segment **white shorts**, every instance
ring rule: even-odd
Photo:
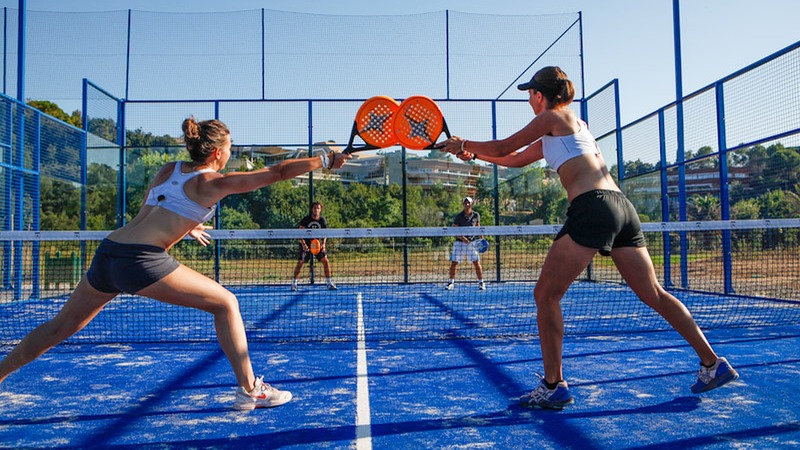
[[[454,242],[451,256],[450,260],[457,263],[465,259],[467,259],[472,262],[480,261],[480,257],[475,247],[470,243],[465,243],[459,240]]]

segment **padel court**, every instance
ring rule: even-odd
[[[0,386],[0,448],[273,449],[747,449],[800,448],[800,402],[796,393],[800,371],[800,220],[796,211],[798,125],[799,42],[623,127],[616,78],[592,94],[585,89],[581,14],[498,16],[444,11],[404,16],[327,16],[260,10],[185,16],[131,10],[70,16],[32,11],[6,17],[21,36],[72,36],[67,47],[52,46],[53,39],[29,39],[30,50],[4,51],[6,58],[30,62],[29,92],[0,93],[0,355],[59,310],[85,270],[100,239],[135,213],[155,162],[182,159],[179,124],[189,115],[225,121],[236,140],[235,159],[243,170],[289,158],[321,155],[348,142],[347,149],[397,147],[384,154],[357,153],[345,174],[316,173],[293,181],[287,190],[265,188],[254,197],[227,198],[214,219],[213,244],[205,247],[184,240],[169,251],[178,260],[235,292],[245,323],[255,375],[295,396],[287,405],[247,412],[232,410],[237,382],[217,343],[211,315],[126,294],[115,299],[83,330],[7,378]],[[727,357],[742,377],[729,385],[700,395],[690,393],[700,363],[690,346],[657,315],[636,299],[608,259],[596,258],[562,299],[566,331],[563,364],[576,403],[559,412],[518,407],[517,399],[537,386],[542,368],[533,292],[544,258],[567,210],[554,171],[501,172],[500,168],[415,155],[450,132],[481,141],[509,136],[531,121],[530,104],[512,88],[544,65],[564,67],[577,88],[573,110],[588,122],[609,168],[639,212],[659,281],[685,303],[719,355]],[[478,290],[471,263],[461,264],[454,291],[445,290],[459,198],[478,198],[490,247],[481,257],[488,289]],[[299,239],[327,237],[338,290],[327,290],[319,271],[306,273],[297,292],[289,290]],[[82,84],[80,129],[25,105],[25,98],[64,98],[67,93],[50,91],[53,75]],[[301,230],[295,225],[313,199],[326,203],[329,230]],[[399,110],[391,125],[419,138],[426,123],[438,125],[420,144],[360,132],[378,129]],[[200,65],[184,45],[199,29],[210,44],[197,43],[211,63]],[[419,109],[421,94],[443,106],[433,118]],[[363,99],[384,99],[355,116]],[[501,45],[475,36],[504,35]],[[61,27],[64,23],[82,25],[81,34]],[[485,67],[497,72],[497,80],[484,79]],[[360,56],[357,67],[352,62],[355,42]],[[770,105],[769,115],[752,105]]]

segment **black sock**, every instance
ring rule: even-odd
[[[564,380],[559,380],[554,383],[547,382],[546,380],[543,380],[546,387],[551,390],[556,388],[559,382],[563,381]]]
[[[709,365],[706,365],[702,363],[702,360],[701,362],[701,366],[702,366],[706,368],[710,368],[714,366],[715,363],[716,365],[716,361]]]

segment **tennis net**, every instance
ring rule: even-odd
[[[183,240],[170,251],[180,262],[218,281],[237,295],[250,341],[352,341],[361,336],[368,340],[486,338],[537,335],[536,312],[533,290],[548,249],[561,226],[483,226],[470,231],[473,236],[485,236],[491,246],[480,257],[487,289],[479,291],[474,267],[468,260],[459,263],[454,290],[446,290],[453,238],[464,233],[464,228],[428,228],[229,230],[212,231],[213,244],[205,248],[190,240]],[[702,328],[767,326],[800,322],[800,219],[642,224],[659,281],[688,306]],[[88,231],[59,231],[45,232],[1,231],[2,285],[0,292],[0,343],[14,342],[58,312],[89,265],[95,248],[108,232]],[[635,297],[615,268],[611,258],[597,256],[565,294],[562,303],[567,334],[601,334],[666,330],[670,326]],[[126,293],[109,303],[93,322],[67,342],[198,342],[215,340],[212,317],[204,312],[162,303]],[[336,290],[328,290],[321,263],[314,260],[303,266],[297,292],[289,289],[302,238],[325,238]]]

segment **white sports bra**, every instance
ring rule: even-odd
[[[585,125],[583,121],[578,121],[580,128],[577,132],[571,135],[559,136],[544,135],[542,138],[542,145],[543,155],[548,164],[557,171],[561,165],[570,159],[577,157],[584,154],[599,154],[600,151],[596,141]]]
[[[214,172],[214,169],[204,169],[183,174],[181,168],[182,162],[178,160],[175,164],[172,174],[165,182],[151,188],[144,205],[159,206],[172,212],[194,221],[201,223],[208,221],[213,215],[216,209],[216,204],[208,208],[201,205],[189,198],[184,191],[184,184],[189,180],[203,173]]]

